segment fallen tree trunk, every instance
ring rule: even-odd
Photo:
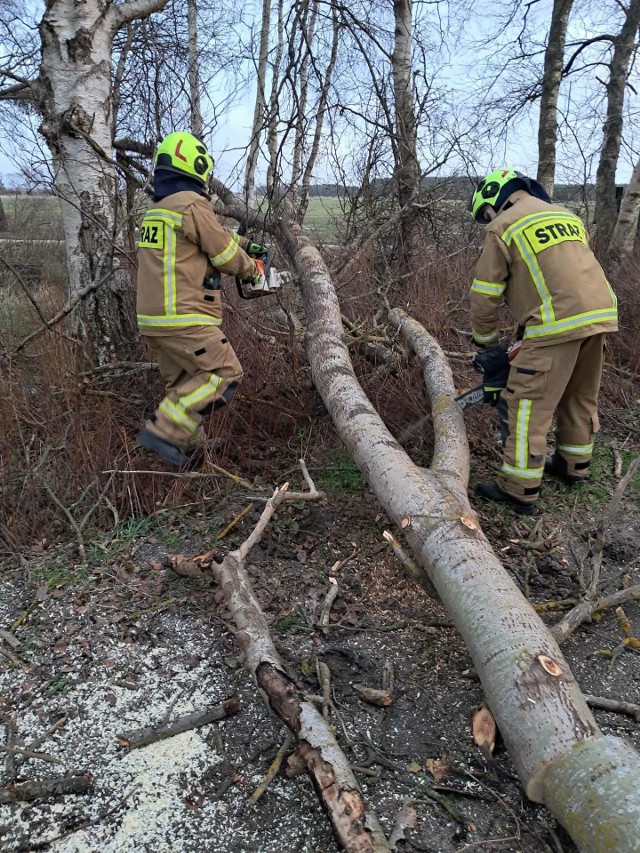
[[[357,382],[344,342],[338,299],[325,264],[316,249],[301,232],[281,234],[301,282],[308,326],[306,346],[314,380],[344,444],[388,514],[401,527],[413,551],[467,644],[491,708],[528,797],[549,807],[583,851],[633,853],[640,830],[640,756],[622,740],[602,734],[554,638],[504,570],[483,533],[467,498],[469,459],[462,413],[454,403],[455,391],[451,371],[440,348],[424,329],[400,310],[390,312],[390,320],[404,331],[421,362],[433,413],[435,448],[430,470],[415,465],[388,430]]]

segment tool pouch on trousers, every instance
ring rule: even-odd
[[[546,390],[548,375],[553,365],[553,358],[536,351],[521,351],[510,364],[515,371],[509,386],[513,393],[515,399],[524,399],[535,400],[544,398]]]
[[[484,402],[496,407],[502,391],[506,387],[510,368],[508,359],[507,348],[501,346],[486,349],[476,354],[473,359],[474,368],[483,375],[483,382]]]

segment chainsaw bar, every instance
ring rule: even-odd
[[[462,411],[464,411],[479,404],[483,403],[484,399],[484,393],[483,386],[481,385],[475,388],[474,388],[455,398],[455,402],[458,404]]]

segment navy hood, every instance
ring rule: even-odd
[[[180,175],[175,172],[166,170],[158,167],[154,172],[153,179],[153,200],[157,202],[168,196],[181,191],[191,191],[203,196],[206,192],[204,185],[199,181],[186,175]]]
[[[502,188],[498,197],[493,205],[496,212],[501,212],[505,203],[511,194],[519,190],[524,190],[533,196],[547,203],[551,203],[551,199],[545,189],[537,180],[522,174],[518,173],[518,177],[508,181]]]

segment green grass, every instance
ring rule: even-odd
[[[43,557],[30,571],[32,579],[45,584],[49,590],[62,586],[83,586],[87,581],[91,572],[87,566],[79,564],[77,559],[71,559],[64,549],[59,548]]]
[[[157,521],[144,517],[131,517],[124,522],[110,540],[104,544],[93,542],[87,545],[87,554],[91,562],[98,563],[106,562],[119,554],[122,550],[139,536],[149,535],[158,525]]]
[[[366,483],[355,463],[342,448],[334,448],[328,455],[325,465],[315,474],[314,478],[318,488],[332,492],[344,492],[354,494],[363,494],[366,489]]]
[[[309,203],[303,224],[305,229],[311,237],[327,242],[336,240],[341,231],[344,218],[342,207],[343,200],[336,197],[325,197],[313,196],[309,199]]]

